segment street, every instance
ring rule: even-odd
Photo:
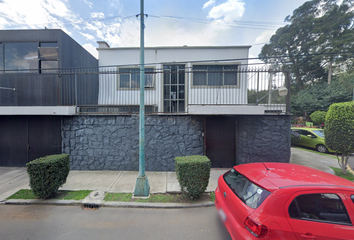
[[[107,239],[165,239],[169,240],[178,239],[231,239],[226,229],[219,218],[214,207],[200,208],[166,209],[101,208],[96,210],[85,210],[78,206],[57,206],[35,205],[0,205],[0,239],[13,240],[23,239],[27,240],[76,239],[74,240]]]

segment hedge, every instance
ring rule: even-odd
[[[210,159],[205,156],[193,155],[194,156],[175,157],[175,169],[177,176],[178,181],[180,185],[183,195],[194,200],[198,199],[201,195],[206,189],[208,185],[209,181],[211,165]]]
[[[39,198],[47,198],[52,196],[56,194],[61,186],[65,183],[70,170],[70,160],[68,154],[60,154],[58,155],[52,155],[36,159],[26,164],[27,168],[27,173],[29,174],[30,182],[30,186],[34,194]]]

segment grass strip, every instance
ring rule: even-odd
[[[334,171],[336,176],[338,176],[346,179],[352,181],[354,181],[354,175],[348,171],[347,170],[347,175],[343,174],[340,168],[329,167],[332,168]]]
[[[91,190],[68,191],[67,191],[61,190],[54,196],[47,199],[67,200],[82,200],[92,192]],[[19,190],[19,191],[7,198],[8,200],[11,199],[37,199],[32,190],[24,189]]]
[[[105,196],[104,200],[107,201],[113,201],[128,202],[130,201],[132,197],[132,193],[107,193]]]

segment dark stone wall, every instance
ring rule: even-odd
[[[74,170],[126,170],[135,171],[139,170],[139,116],[75,116],[73,117],[63,117],[62,132],[62,142],[63,152],[71,155],[71,168]],[[204,124],[204,117],[188,116],[147,116],[145,122],[145,169],[148,171],[174,171],[174,158],[178,156],[195,155],[203,155],[204,147],[204,141],[202,135]]]
[[[271,116],[239,116],[237,123],[237,142],[236,163],[239,164],[255,162],[290,162],[291,146],[290,134],[291,124],[291,115],[273,115]]]

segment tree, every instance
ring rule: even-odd
[[[316,124],[319,125],[325,122],[326,112],[324,111],[317,111],[313,112],[310,116],[311,120]]]
[[[279,28],[271,38],[270,43],[263,46],[259,57],[264,62],[283,67],[285,63],[292,63],[287,68],[291,71],[292,75],[291,83],[292,87],[292,92],[296,93],[301,90],[305,89],[308,83],[323,83],[327,81],[326,67],[330,61],[335,65],[350,64],[348,52],[352,52],[353,46],[354,30],[353,26],[354,14],[352,10],[354,4],[354,0],[346,0],[340,1],[340,6],[336,0],[311,0],[294,10],[293,15],[286,17],[285,20],[288,24],[286,26]]]
[[[324,132],[325,136],[325,142],[328,148],[336,152],[336,155],[343,174],[347,174],[347,165],[350,152],[354,152],[354,101],[351,102],[335,103],[330,106],[326,116]],[[341,158],[338,157],[338,153],[341,153]]]
[[[332,84],[328,85],[327,83],[319,83],[308,88],[300,91],[298,93],[291,96],[291,111],[293,115],[299,116],[303,116],[305,112],[310,114],[316,111],[327,111],[330,105],[334,103],[350,101],[352,98],[353,93],[353,89],[351,83],[352,79],[345,74],[342,75],[347,77],[345,78],[341,77],[341,75],[336,79],[333,80]],[[352,76],[354,80],[354,75],[352,75]]]

